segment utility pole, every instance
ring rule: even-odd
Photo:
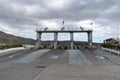
[[[119,41],[118,34],[118,25],[117,28],[117,41]],[[118,56],[119,58],[120,52],[118,49],[118,47],[117,45],[117,50]]]
[[[117,41],[118,39],[118,25],[117,27]]]

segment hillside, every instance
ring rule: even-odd
[[[2,32],[1,30],[0,33],[0,44],[9,43],[16,43],[29,44],[35,44],[35,40],[29,38],[25,38],[17,36],[16,36]]]

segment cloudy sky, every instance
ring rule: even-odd
[[[36,39],[36,32],[35,34],[36,26],[37,23],[37,29],[38,27],[41,28],[45,27],[52,28],[61,28],[62,26],[62,22],[64,19],[65,23],[65,27],[67,28],[69,27],[71,28],[75,28],[81,26],[85,28],[88,28],[93,29],[93,41],[96,42],[101,42],[105,39],[110,37],[114,37],[117,36],[117,26],[118,28],[118,35],[119,37],[120,17],[120,0],[0,0],[0,31],[3,31],[7,33],[13,34],[17,36],[22,36],[24,37]],[[81,40],[87,41],[87,34],[74,34],[74,40]],[[59,34],[59,40],[68,40],[70,39],[70,35],[68,34]],[[47,40],[49,37],[49,41],[53,39],[53,34],[43,34],[42,36],[42,40]],[[93,25],[89,25],[92,21]]]

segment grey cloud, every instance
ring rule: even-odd
[[[8,25],[11,28],[15,28],[23,30],[29,28],[29,29],[33,29],[36,23],[40,20],[52,20],[57,19],[76,22],[79,21],[91,19],[95,21],[97,23],[102,25],[100,26],[105,26],[109,25],[112,29],[112,27],[114,24],[118,24],[120,21],[120,10],[119,12],[120,4],[120,0],[67,0],[69,1],[68,4],[63,5],[63,8],[61,9],[53,9],[48,6],[51,1],[49,0],[0,0],[0,23],[4,23]],[[23,9],[27,6],[38,6],[35,8],[36,10],[37,11],[31,14],[28,14],[26,9]],[[11,7],[11,5],[12,3],[21,5],[16,10]],[[114,9],[112,9],[115,6],[118,6]],[[112,10],[111,9],[113,10],[109,12],[106,11]]]
[[[47,11],[46,13],[42,13],[42,12],[31,15],[26,15],[24,12],[24,11],[19,12],[11,10],[12,9],[6,6],[10,4],[9,3],[3,6],[0,6],[2,8],[0,12],[2,13],[0,15],[2,19],[7,21],[7,20],[11,22],[9,23],[15,23],[13,22],[17,23],[17,22],[21,24],[25,23],[27,24],[31,23],[32,18],[33,20],[42,19],[61,19],[74,20],[72,21],[77,20],[94,19],[101,17],[106,18],[106,16],[111,17],[112,18],[114,18],[114,14],[115,14],[115,15],[120,13],[116,12],[118,13],[114,13],[113,14],[108,16],[108,15],[104,16],[103,14],[102,16],[102,12],[107,10],[111,8],[118,3],[118,0],[115,1],[111,0],[103,0],[99,1],[95,0],[74,0],[71,5],[67,8],[60,10],[53,10],[47,9],[47,7],[43,4],[43,0],[15,0],[12,2],[20,3],[18,4],[25,5],[38,5],[46,9]],[[10,19],[12,18],[13,20]],[[83,3],[84,1],[84,5]],[[4,2],[3,4],[5,4]],[[65,8],[65,5],[64,6]]]

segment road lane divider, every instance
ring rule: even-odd
[[[70,50],[66,50],[68,51],[68,59],[70,65]]]

